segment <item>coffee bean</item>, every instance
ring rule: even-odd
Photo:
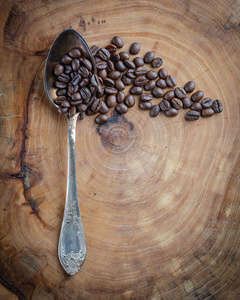
[[[156,79],[158,76],[156,72],[152,70],[150,70],[146,73],[146,77],[151,80]]]
[[[212,108],[209,108],[202,110],[201,114],[203,118],[204,117],[209,117],[213,115],[215,113],[213,109]]]
[[[97,124],[103,124],[107,122],[109,118],[108,117],[107,115],[103,114],[98,114],[100,115],[96,116],[95,121]]]
[[[95,64],[96,63],[102,61],[100,58],[101,57],[96,57],[98,56],[94,57]]]
[[[130,51],[129,49],[130,54],[135,55],[139,53],[141,47],[139,43],[135,42],[130,46]]]
[[[154,87],[152,90],[152,94],[155,98],[159,98],[163,97],[164,93],[164,92],[161,88],[157,87]]]
[[[119,71],[115,70],[113,71],[111,71],[108,75],[109,78],[113,80],[116,80],[120,78],[121,77],[121,73]]]
[[[96,62],[95,64],[97,69],[102,70],[102,69],[106,69],[107,67],[108,66],[106,61],[101,61],[103,60]]]
[[[72,84],[75,85],[79,84],[81,80],[81,75],[77,73],[77,75],[76,73],[72,79]]]
[[[125,97],[125,93],[121,91],[119,91],[116,95],[117,102],[120,103],[124,101]]]
[[[81,56],[81,50],[78,48],[73,48],[69,51],[68,55],[73,58],[80,58]]]
[[[57,64],[54,69],[54,74],[57,76],[61,75],[64,71],[64,66],[60,64]]]
[[[55,81],[55,87],[58,88],[63,89],[67,87],[67,84],[59,81]]]
[[[127,113],[128,109],[128,107],[123,103],[118,103],[115,108],[117,112],[122,113],[120,114],[124,114]]]
[[[102,101],[102,103],[101,107],[99,111],[101,114],[104,114],[108,112],[109,110],[109,109],[105,102]]]
[[[124,102],[128,107],[130,107],[134,106],[135,102],[135,100],[133,96],[134,95],[130,95],[130,94],[126,96]]]
[[[166,79],[166,82],[169,87],[173,87],[177,85],[177,82],[174,76],[172,75],[168,75]]]
[[[107,60],[107,66],[106,71],[109,72],[113,71],[114,69],[114,64],[111,60]]]
[[[85,117],[85,112],[80,112],[78,116],[78,120],[83,120]]]
[[[188,111],[185,117],[187,120],[191,121],[198,120],[199,118],[199,112],[194,110],[189,110],[191,111]]]
[[[109,53],[113,53],[117,51],[117,48],[114,44],[110,44],[106,46],[105,49],[108,50]]]
[[[116,104],[116,95],[107,95],[105,98],[105,102],[108,107],[110,108],[115,106]]]
[[[167,84],[165,80],[163,79],[159,79],[156,81],[156,85],[161,88],[163,89],[167,88]]]
[[[217,99],[213,101],[213,106],[212,104],[213,107],[213,111],[214,109],[215,113],[221,113],[223,111],[223,107],[221,101],[218,99]]]
[[[92,64],[88,59],[84,58],[82,61],[82,63],[90,72],[92,69]]]
[[[144,67],[138,67],[137,69],[136,67],[135,74],[136,76],[140,76],[148,74],[147,73],[147,69]]]
[[[129,69],[135,69],[135,65],[132,61],[128,60],[124,60],[124,62],[125,66]]]
[[[146,77],[144,76],[140,76],[136,78],[136,80],[135,78],[133,82],[135,86],[142,86],[146,85],[148,81]]]
[[[198,91],[193,94],[192,93],[191,99],[193,102],[197,102],[201,100],[203,98],[204,94],[204,92],[200,90]]]
[[[65,107],[60,107],[59,106],[58,111],[60,114],[64,114],[68,112],[69,108]]]
[[[58,75],[58,80],[62,82],[67,83],[70,81],[70,76],[64,73],[62,73],[59,77]]]
[[[78,71],[79,74],[84,78],[89,76],[89,71],[86,67],[82,66],[81,66]]]
[[[62,101],[65,101],[66,99],[66,97],[64,96],[61,96],[57,97],[54,101],[57,105],[61,105]]]
[[[165,115],[168,117],[173,117],[178,115],[178,110],[174,108],[170,108],[169,110],[165,111]]]
[[[114,87],[115,83],[115,81],[109,78],[104,78],[103,81],[105,85],[110,87]]]
[[[107,77],[107,73],[106,69],[101,69],[103,70],[99,69],[97,72],[99,77],[103,78],[102,79]]]
[[[166,110],[170,109],[170,102],[166,100],[162,100],[159,105],[161,110],[164,111],[168,111]]]
[[[157,117],[155,116],[159,115],[160,111],[160,109],[159,105],[155,105],[151,108],[150,112],[150,116],[153,117]]]
[[[128,75],[124,74],[123,74],[121,78],[123,83],[127,86],[131,85],[132,83],[132,79],[126,76]]]
[[[78,112],[85,112],[87,108],[87,106],[85,104],[81,103],[76,107]]]
[[[101,107],[103,102],[102,101],[101,99],[95,99],[92,104],[91,106],[91,110],[96,113],[97,112],[99,111]]]
[[[183,88],[179,87],[177,87],[174,92],[175,92],[175,96],[180,99],[182,99],[186,97],[186,92]]]
[[[117,48],[122,48],[124,44],[122,39],[118,36],[116,36],[112,39],[111,43],[115,45],[116,45]]]
[[[91,97],[91,93],[89,89],[86,87],[84,87],[80,89],[80,92],[82,99],[85,99],[83,100],[88,99]]]
[[[71,81],[68,85],[68,93],[67,93],[71,98],[71,94],[70,96],[69,93],[73,93],[77,91],[74,91],[75,86],[72,85],[72,83]]]
[[[106,93],[104,94],[115,95],[118,91],[116,88],[112,87],[105,87],[104,92]]]
[[[77,72],[72,71],[70,74],[69,74],[71,79],[75,76]]]
[[[61,106],[67,108],[69,108],[71,106],[69,102],[70,101],[65,100],[61,102]]]
[[[144,93],[144,95],[143,93],[140,97],[140,100],[145,102],[146,101],[151,101],[153,99],[153,95]]]
[[[144,56],[144,61],[146,64],[150,63],[154,60],[155,56],[155,53],[152,51],[147,52]]]
[[[133,60],[134,64],[135,64],[136,68],[139,67],[143,66],[144,64],[144,63],[143,59],[139,57],[135,57]]]
[[[78,101],[82,99],[80,93],[78,92],[76,92],[72,94],[72,98],[74,101]]]
[[[183,108],[185,109],[190,107],[191,105],[191,101],[189,97],[186,97],[182,99],[183,104]]]
[[[103,85],[99,85],[96,89],[97,89],[97,97],[101,98],[104,94],[104,90],[102,86]]]
[[[59,89],[56,91],[56,95],[58,96],[62,96],[66,95],[67,91],[66,89]]]
[[[195,102],[197,103],[193,103],[190,108],[191,108],[191,110],[201,111],[202,109],[202,104],[199,102]]]
[[[95,87],[97,87],[100,83],[99,84],[99,79],[97,75],[95,74],[94,73],[91,77],[91,84]]]
[[[135,71],[136,70],[130,69],[129,69],[126,74],[127,77],[132,79],[136,78]]]
[[[213,102],[212,99],[208,98],[204,98],[201,102],[202,106],[202,108],[207,108],[212,107]]]
[[[152,90],[155,86],[156,84],[155,80],[152,80],[148,81],[146,85],[144,87],[145,90],[148,91]]]
[[[86,113],[87,116],[91,116],[96,114],[96,113],[92,111],[90,107],[88,107],[85,113]]]
[[[76,106],[71,106],[69,109],[68,113],[69,117],[74,116],[72,115],[76,114]]]
[[[115,88],[119,91],[121,91],[125,89],[125,86],[122,80],[120,79],[119,79],[115,81]]]
[[[110,54],[108,50],[104,48],[100,48],[102,49],[99,49],[98,54],[97,53],[98,57],[99,57],[104,61],[106,61],[110,59]]]
[[[80,62],[79,59],[75,58],[71,61],[73,62],[71,64],[73,71],[78,71],[80,66]]]
[[[180,109],[183,107],[183,104],[181,100],[177,98],[173,98],[171,101],[172,106],[177,109],[179,110]]]
[[[115,64],[115,67],[118,71],[123,72],[127,69],[126,68],[125,64],[121,61],[117,61]]]
[[[170,90],[166,92],[163,97],[165,99],[163,100],[168,100],[168,101],[174,98],[175,96],[175,94],[173,90]]]
[[[96,56],[99,50],[99,47],[97,45],[93,45],[90,49],[92,53],[93,56]]]
[[[147,101],[149,102],[139,102],[139,108],[143,110],[150,110],[152,107],[153,106],[151,102]]]
[[[84,77],[80,83],[79,82],[79,87],[82,88],[83,87],[87,87],[89,83],[89,79],[87,76],[85,79]]]
[[[168,75],[168,71],[164,68],[161,68],[158,73],[159,78],[164,79],[166,79]]]
[[[61,62],[64,64],[70,64],[71,63],[73,59],[68,55],[63,55],[62,59],[61,57]]]
[[[154,68],[158,68],[162,66],[163,62],[163,60],[159,57],[156,58],[152,60],[154,61],[151,62],[151,66]]]
[[[96,89],[96,87],[91,84],[90,83],[88,87],[92,95],[93,95]]]
[[[64,68],[64,72],[65,74],[69,74],[73,71],[71,66],[69,65],[65,65]]]
[[[111,53],[110,60],[114,63],[115,63],[120,60],[120,55],[117,53]]]
[[[134,86],[130,89],[130,93],[134,95],[141,95],[143,91],[143,88],[139,86]]]
[[[195,87],[195,83],[192,81],[187,82],[184,87],[184,88],[186,92],[186,93],[190,93],[194,91]]]
[[[127,60],[129,60],[130,56],[128,52],[124,51],[123,51],[119,53],[120,57],[120,58],[122,61]]]

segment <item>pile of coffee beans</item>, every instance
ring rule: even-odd
[[[156,117],[162,112],[168,117],[173,117],[178,115],[180,108],[189,109],[185,116],[186,120],[192,121],[198,120],[200,116],[205,117],[210,117],[216,113],[220,113],[223,109],[221,101],[217,99],[213,101],[209,98],[204,96],[204,92],[200,90],[195,91],[195,85],[193,81],[189,81],[182,87],[178,87],[176,79],[173,75],[169,74],[167,70],[162,67],[164,61],[159,57],[155,57],[155,53],[152,51],[147,52],[143,58],[136,55],[140,52],[141,47],[139,43],[135,42],[130,46],[129,51],[124,51],[120,50],[124,45],[124,41],[118,35],[112,39],[111,44],[107,45],[103,48],[93,45],[90,49],[94,58],[97,70],[97,74],[92,73],[92,65],[90,61],[82,56],[81,49],[75,48],[70,50],[69,53],[63,56],[60,64],[56,65],[53,73],[58,77],[54,85],[58,88],[55,102],[59,107],[59,113],[66,113],[70,116],[79,111],[79,119],[83,119],[87,114],[88,116],[98,114],[95,118],[96,123],[100,124],[107,123],[109,110],[114,109],[120,114],[124,114],[135,105],[137,96],[139,101],[138,107],[142,110],[149,110],[151,117]],[[158,99],[159,103],[153,106],[152,99]]]

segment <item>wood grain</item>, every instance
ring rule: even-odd
[[[239,192],[240,150],[239,131],[239,80],[240,76],[239,49],[240,34],[239,1],[96,1],[36,1],[32,2],[18,0],[1,2],[1,68],[0,95],[1,115],[0,222],[0,299],[222,299],[240,299],[239,207],[240,201]],[[43,71],[48,50],[58,34],[66,28],[73,28],[83,35],[89,45],[97,44],[101,46],[108,44],[113,36],[120,35],[125,41],[124,49],[128,50],[132,41],[138,41],[142,46],[140,55],[151,49],[164,59],[164,67],[177,78],[179,87],[189,80],[195,80],[197,90],[202,88],[208,97],[221,99],[224,107],[223,113],[207,119],[202,118],[193,123],[185,121],[183,110],[174,118],[167,118],[162,114],[156,118],[150,118],[148,112],[140,111],[136,105],[124,116],[114,116],[109,123],[101,126],[96,125],[92,116],[77,124],[77,146],[76,153],[78,190],[80,207],[87,245],[87,258],[78,275],[70,277],[65,274],[57,258],[57,248],[63,213],[66,188],[67,146],[67,126],[65,118],[59,115],[46,98],[43,86]]]

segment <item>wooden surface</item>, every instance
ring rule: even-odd
[[[0,299],[208,299],[240,299],[239,174],[240,170],[239,153],[240,146],[239,135],[239,86],[240,6],[239,1],[220,0],[216,1],[20,1],[1,1],[0,20],[1,27],[0,44],[1,65],[0,98],[1,111],[0,226]],[[149,118],[148,112],[140,111],[136,105],[123,117],[114,118],[111,123],[98,127],[94,122],[94,117],[89,117],[77,124],[77,179],[80,207],[87,245],[87,258],[78,275],[70,277],[65,274],[57,258],[57,246],[63,214],[66,188],[67,150],[66,146],[67,128],[66,120],[49,103],[43,90],[43,73],[46,56],[53,41],[60,32],[70,27],[80,32],[89,44],[107,45],[114,35],[120,35],[125,41],[125,50],[134,40],[142,44],[141,54],[153,49],[164,61],[164,67],[177,78],[178,85],[182,86],[187,80],[195,80],[197,90],[202,88],[208,97],[222,99],[224,113],[192,123],[184,120],[184,110],[175,118],[167,118],[162,114],[156,118]]]

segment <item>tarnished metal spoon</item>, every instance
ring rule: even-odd
[[[59,240],[58,253],[59,259],[64,269],[69,275],[73,275],[77,273],[83,264],[86,257],[86,242],[81,219],[78,200],[76,177],[75,150],[76,124],[79,113],[76,114],[70,117],[66,114],[68,125],[68,162],[67,185],[65,209]],[[69,29],[62,32],[55,40],[49,52],[46,63],[44,78],[44,83],[45,91],[51,103],[58,108],[58,106],[53,102],[56,97],[56,89],[54,85],[55,80],[54,75],[54,68],[56,64],[60,62],[63,55],[68,53],[70,49],[77,47],[81,49],[84,56],[92,62],[93,68],[93,73],[96,73],[96,68],[94,60],[88,45],[80,34],[74,30]],[[94,93],[92,99],[96,96]]]

